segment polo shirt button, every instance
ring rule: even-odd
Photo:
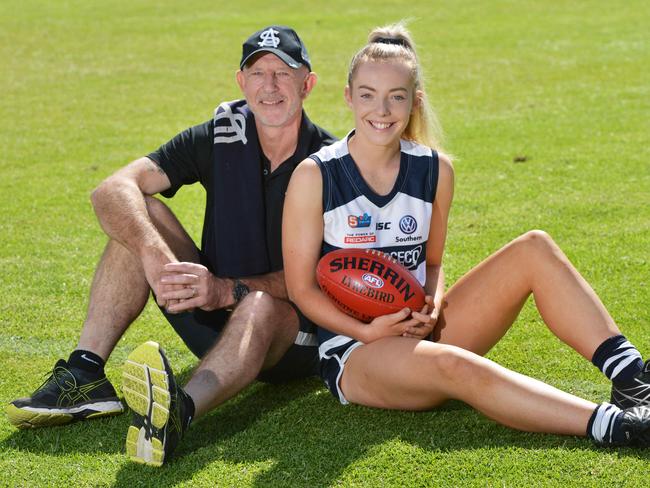
[[[269,172],[268,169],[264,169],[263,174],[265,175],[263,176],[268,176]]]

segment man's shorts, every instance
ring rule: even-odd
[[[270,383],[279,383],[305,377],[317,375],[319,370],[318,350],[315,334],[311,333],[312,325],[303,315],[297,311],[299,318],[299,332],[294,343],[276,365],[258,374],[258,380]],[[217,341],[230,316],[231,310],[221,309],[209,312],[197,309],[192,312],[185,312],[177,314],[171,314],[161,308],[162,313],[188,347],[198,358],[202,358],[214,345]]]

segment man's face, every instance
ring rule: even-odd
[[[282,127],[288,125],[301,115],[303,101],[307,96],[315,84],[315,75],[304,66],[297,69],[292,69],[275,55],[271,53],[265,53],[254,59],[252,63],[237,72],[237,81],[250,108],[253,112],[258,123],[270,127]]]

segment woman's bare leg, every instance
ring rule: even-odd
[[[619,329],[595,293],[548,234],[540,231],[531,231],[514,240],[486,259],[460,279],[447,293],[443,302],[443,308],[436,330],[438,343],[455,345],[482,355],[488,352],[506,332],[515,320],[527,298],[532,294],[542,319],[556,336],[590,361],[597,347],[608,338],[621,333]]]
[[[411,410],[424,410],[432,408],[450,398],[462,400],[487,416],[502,424],[519,430],[585,436],[589,419],[597,405],[557,389],[542,382],[511,371],[487,359],[458,347],[397,337],[382,339],[355,349],[347,361],[341,381],[341,388],[345,397],[351,402],[374,407]]]

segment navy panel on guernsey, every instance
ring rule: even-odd
[[[310,157],[317,163],[321,171],[323,182],[324,235],[321,255],[342,248],[372,248],[388,253],[411,271],[422,285],[426,280],[426,246],[438,179],[438,154],[430,148],[410,141],[400,140],[401,155],[399,172],[392,190],[386,195],[377,195],[365,182],[349,152],[348,141],[355,132],[351,131],[345,138],[330,146],[324,147]],[[318,331],[319,351],[321,362],[321,375],[328,387],[341,403],[348,404],[339,387],[339,382],[345,362],[354,348],[362,344],[349,337],[335,334],[319,326]]]

